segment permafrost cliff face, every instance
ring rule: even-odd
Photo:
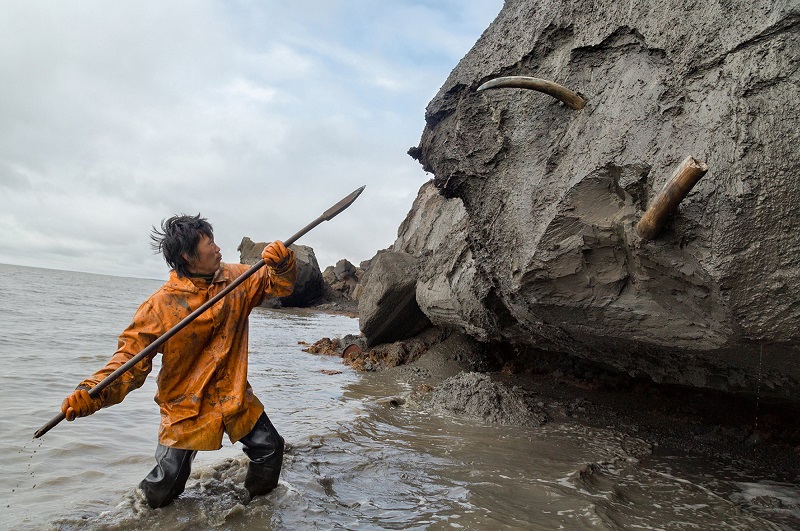
[[[559,0],[541,1],[507,0],[499,16],[454,70],[428,107],[420,145],[409,151],[435,179],[423,186],[392,250],[411,253],[419,262],[416,302],[433,324],[462,331],[485,343],[504,343],[520,353],[537,350],[572,354],[659,381],[800,401],[800,45],[800,4],[795,1]],[[706,162],[709,169],[654,240],[643,240],[635,231],[636,224],[680,162],[689,155]],[[582,94],[587,106],[577,111],[542,93],[515,88],[475,91],[486,80],[509,75],[531,76],[556,82]]]

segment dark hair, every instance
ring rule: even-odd
[[[151,245],[156,253],[161,253],[167,263],[181,278],[188,275],[188,263],[183,254],[193,258],[197,256],[196,251],[201,235],[205,235],[213,239],[213,229],[210,223],[199,215],[191,216],[186,215],[174,216],[161,222],[161,231],[153,226],[151,234]]]

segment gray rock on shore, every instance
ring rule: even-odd
[[[333,266],[329,266],[322,272],[322,276],[333,296],[347,300],[357,301],[359,294],[358,289],[362,278],[370,262],[363,263],[359,266],[354,265],[346,259],[341,259]]]
[[[417,281],[417,262],[414,257],[405,253],[385,252],[377,255],[372,261],[371,268],[365,277],[359,302],[360,330],[367,339],[368,346],[410,338],[431,326],[430,322],[420,309],[416,301],[415,288]]]

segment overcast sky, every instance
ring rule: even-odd
[[[297,241],[313,247],[322,270],[343,257],[357,264],[392,244],[420,186],[430,178],[405,151],[418,144],[424,125],[424,109],[452,70],[502,8],[502,0],[439,0],[149,1],[39,1],[0,2],[0,199],[0,263],[164,279],[168,267],[149,247],[149,229],[173,214],[203,214],[213,224],[224,261],[239,262],[237,247],[244,235],[261,242],[287,238],[362,184],[367,189],[349,209]]]

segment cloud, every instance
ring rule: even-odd
[[[429,178],[405,152],[418,141],[424,126],[424,106],[503,5],[502,0],[369,2],[365,0],[273,2],[172,1],[168,2],[101,1],[55,2],[33,0],[0,4],[0,63],[5,81],[0,88],[0,190],[5,205],[0,213],[0,262],[111,274],[163,278],[167,268],[149,249],[149,228],[174,213],[203,213],[213,224],[226,261],[238,261],[237,246],[244,235],[260,241],[287,238],[353,189],[366,184],[364,195],[337,219],[322,225],[298,242],[313,247],[322,268],[344,258],[358,263],[391,244],[421,185]]]

